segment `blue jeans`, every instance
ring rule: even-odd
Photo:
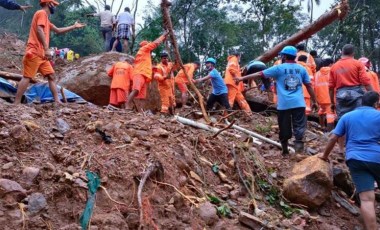
[[[110,51],[111,50],[111,46],[110,42],[111,44],[112,34],[112,27],[110,26],[108,27],[100,27],[100,31],[101,30],[104,41],[104,47],[106,52]]]

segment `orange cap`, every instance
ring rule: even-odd
[[[140,42],[139,46],[140,44],[140,47],[142,47],[148,44],[148,41],[144,40],[145,41]]]
[[[40,0],[40,3],[53,3],[55,5],[59,5],[59,3],[55,0]]]

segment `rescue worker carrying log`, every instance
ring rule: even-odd
[[[252,117],[252,111],[243,94],[244,89],[244,85],[243,82],[236,83],[234,80],[237,77],[241,77],[241,71],[239,63],[241,55],[241,53],[235,49],[230,50],[230,54],[227,59],[228,61],[227,67],[225,73],[225,78],[224,80],[227,86],[228,90],[228,100],[231,107],[231,109],[234,105],[235,100],[243,111],[244,110],[248,116]]]
[[[279,137],[282,147],[282,152],[284,155],[289,154],[288,147],[288,141],[292,136],[292,129],[295,137],[295,151],[299,153],[303,152],[304,146],[303,139],[307,125],[307,121],[305,113],[305,107],[306,107],[302,90],[302,85],[305,85],[310,95],[313,102],[312,108],[317,108],[316,100],[313,88],[312,89],[310,78],[305,68],[298,64],[296,62],[297,51],[295,47],[291,46],[285,46],[280,53],[283,60],[283,64],[277,65],[269,68],[263,71],[248,75],[240,78],[236,78],[237,82],[250,79],[261,78],[267,79],[268,78],[274,78],[276,81],[276,87],[278,95],[278,102],[277,109],[278,111]]]
[[[161,61],[158,65],[154,67],[154,79],[157,80],[158,84],[158,88],[160,96],[161,102],[161,113],[168,114],[169,110],[173,115],[174,111],[173,112],[175,105],[174,86],[174,78],[173,71],[174,65],[173,63],[168,61],[169,56],[167,52],[163,52],[160,54],[161,60]]]

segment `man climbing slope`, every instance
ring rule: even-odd
[[[244,91],[244,86],[243,82],[236,83],[233,78],[240,77],[241,77],[241,71],[239,63],[239,61],[241,54],[236,50],[234,49],[230,51],[230,54],[227,59],[228,61],[227,67],[225,73],[225,82],[227,86],[228,90],[228,98],[231,108],[233,107],[235,100],[239,104],[240,108],[244,110],[248,116],[252,117],[252,112],[250,107],[245,98],[242,92]]]
[[[40,0],[40,5],[42,9],[36,12],[32,20],[30,32],[25,54],[23,61],[23,77],[18,86],[15,100],[15,104],[21,103],[21,99],[29,84],[31,79],[39,72],[48,79],[50,89],[52,93],[55,102],[60,104],[60,102],[54,77],[54,71],[49,60],[52,60],[52,55],[49,49],[50,31],[51,30],[58,34],[61,34],[75,29],[84,27],[86,25],[78,22],[70,26],[62,28],[58,28],[49,21],[49,16],[55,12],[56,8],[59,4],[56,0]]]
[[[133,78],[133,82],[132,91],[128,97],[126,105],[126,109],[131,109],[131,104],[135,97],[141,99],[146,99],[146,92],[148,84],[152,78],[152,61],[151,52],[159,46],[166,38],[169,33],[170,32],[166,32],[158,38],[152,42],[144,41],[140,42],[140,48],[137,53],[135,58],[134,65]]]
[[[295,47],[291,46],[285,46],[280,53],[283,64],[273,66],[263,71],[248,75],[240,78],[236,78],[237,82],[250,79],[259,78],[274,78],[276,81],[276,89],[278,96],[278,102],[277,107],[278,111],[279,137],[282,147],[282,152],[284,155],[289,153],[288,150],[288,141],[292,136],[292,128],[295,138],[295,149],[297,153],[303,152],[304,146],[303,139],[306,129],[307,121],[305,113],[305,102],[302,90],[302,85],[305,85],[310,95],[313,102],[312,107],[316,107],[315,101],[316,101],[315,95],[311,85],[310,79],[305,68],[298,64],[296,62],[297,51]]]

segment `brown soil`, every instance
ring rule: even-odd
[[[0,177],[18,182],[27,191],[27,195],[38,192],[43,194],[47,200],[47,207],[34,215],[25,208],[25,216],[20,207],[20,203],[29,204],[21,196],[10,192],[12,199],[8,199],[6,194],[0,198],[0,225],[5,229],[49,229],[79,229],[79,218],[85,206],[87,198],[87,189],[80,186],[81,180],[73,182],[65,178],[65,173],[73,174],[85,178],[85,169],[99,173],[102,183],[113,199],[124,204],[118,204],[110,199],[102,188],[98,190],[90,229],[137,229],[139,225],[139,211],[137,203],[137,187],[149,160],[155,159],[162,163],[164,171],[163,182],[170,185],[164,185],[148,179],[143,191],[144,229],[245,229],[249,229],[238,222],[239,211],[252,212],[251,202],[247,191],[244,187],[233,164],[231,155],[233,144],[239,159],[238,163],[246,179],[251,173],[255,178],[255,196],[258,206],[265,214],[259,218],[278,229],[352,229],[363,229],[360,218],[353,216],[331,198],[318,210],[310,210],[301,213],[293,209],[294,213],[286,218],[279,204],[280,198],[276,198],[273,205],[266,198],[274,194],[266,186],[280,190],[283,180],[288,177],[294,164],[307,156],[306,154],[284,158],[277,147],[264,143],[260,146],[253,144],[244,135],[240,138],[220,134],[214,139],[211,133],[180,124],[172,118],[124,111],[111,112],[93,105],[66,104],[62,106],[46,105],[16,106],[0,101]],[[237,120],[237,124],[250,130],[259,132],[268,137],[277,140],[276,118],[272,116],[267,117],[257,113],[252,121],[247,121],[242,113],[230,118]],[[215,208],[227,203],[231,210],[230,217],[219,216],[211,223],[199,214],[199,206],[206,201],[208,197],[217,197],[222,203],[214,204]],[[319,132],[314,123],[308,123],[312,133],[307,135],[307,146],[319,152],[323,150],[326,140]],[[230,183],[225,183],[206,165],[199,158],[203,157],[211,162],[219,165],[219,169],[227,175]],[[41,169],[38,175],[31,183],[27,183],[22,171],[26,166]],[[94,132],[95,126],[99,127],[112,137],[113,143],[105,144],[98,133]],[[70,128],[64,135],[58,132],[56,122],[59,117],[69,124]],[[335,151],[332,157],[333,164],[344,168],[343,156],[339,156]],[[15,58],[15,67],[22,62],[17,54]],[[188,115],[191,110],[178,111],[183,116]],[[179,194],[172,186],[176,187],[186,198]],[[221,115],[212,116],[219,120]],[[15,68],[7,67],[9,71]]]

